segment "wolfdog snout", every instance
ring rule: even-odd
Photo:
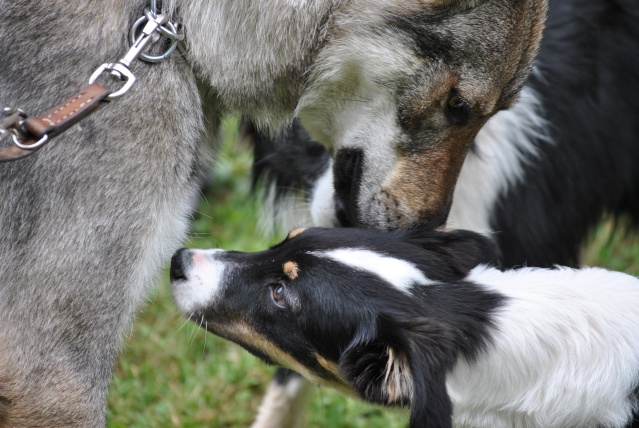
[[[359,225],[358,212],[358,205],[359,193],[362,177],[364,161],[364,154],[362,150],[357,148],[349,148],[339,150],[336,155],[333,171],[334,171],[334,179],[336,216],[342,227],[347,227]]]

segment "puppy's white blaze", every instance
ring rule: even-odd
[[[347,248],[320,252],[312,252],[311,254],[321,257],[326,257],[348,266],[374,274],[402,291],[409,293],[411,286],[416,284],[423,285],[435,284],[436,282],[429,279],[413,264],[404,260],[379,254],[375,252],[368,250],[352,248]]]
[[[192,261],[184,267],[185,271],[186,280],[182,280],[172,284],[173,296],[178,308],[185,316],[189,316],[194,311],[204,307],[215,299],[220,289],[225,269],[224,263],[214,259],[214,254],[224,251],[216,249],[214,250],[188,250]]]
[[[533,161],[539,151],[533,139],[541,139],[546,145],[551,141],[547,133],[547,123],[543,116],[541,103],[534,91],[529,88],[524,88],[517,103],[512,109],[496,113],[480,131],[475,139],[475,150],[468,153],[461,170],[454,193],[453,202],[447,223],[449,227],[468,229],[487,234],[490,230],[490,220],[497,198],[523,177],[525,163]]]
[[[455,422],[461,426],[493,427],[512,426],[543,427],[589,427],[594,426],[623,427],[637,403],[631,396],[639,380],[639,280],[629,275],[596,268],[550,270],[527,268],[503,272],[482,266],[472,270],[467,279],[509,298],[495,314],[495,329],[491,331],[491,345],[473,362],[460,359],[447,379],[447,387],[455,408]]]

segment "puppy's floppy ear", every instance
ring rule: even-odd
[[[450,268],[458,275],[462,276],[466,276],[471,269],[481,264],[486,264],[499,267],[501,256],[499,249],[493,240],[481,234],[467,230],[460,230],[440,231],[426,230],[422,228],[417,228],[408,233],[412,242],[428,250],[439,254]]]
[[[444,236],[443,238],[446,243],[445,247],[448,251],[451,257],[459,267],[460,271],[466,273],[478,265],[483,264],[498,266],[500,265],[501,253],[495,242],[490,238],[478,233],[467,230],[453,230],[455,231],[443,232]]]
[[[391,405],[411,406],[410,428],[425,427],[452,427],[452,405],[448,396],[445,383],[446,373],[454,364],[456,356],[452,333],[445,325],[429,318],[421,317],[399,320],[394,316],[383,315],[378,318],[378,327],[375,335],[371,339],[368,334],[360,335],[341,356],[339,363],[341,373],[355,391],[364,399],[376,403]]]
[[[411,338],[411,349],[409,353],[409,362],[413,380],[413,395],[410,408],[411,409],[410,428],[426,427],[451,428],[453,408],[446,386],[446,374],[453,366],[456,360],[456,354],[453,336],[448,328],[435,320],[427,318],[421,318],[413,325],[409,327]]]

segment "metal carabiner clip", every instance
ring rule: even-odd
[[[119,90],[110,94],[104,99],[107,101],[118,99],[127,93],[133,85],[136,79],[130,68],[131,63],[141,55],[153,41],[159,28],[163,25],[168,22],[168,15],[164,14],[159,14],[154,17],[150,17],[150,11],[148,16],[145,9],[145,15],[149,18],[141,33],[124,57],[123,57],[115,63],[106,63],[97,68],[89,79],[89,83],[93,84],[101,74],[108,72],[114,80],[125,82],[124,86]]]
[[[184,35],[178,33],[178,25],[169,20],[165,23],[157,28],[158,35],[166,38],[171,41],[167,49],[161,55],[152,55],[146,52],[142,52],[138,58],[146,62],[153,63],[161,62],[169,58],[178,46],[178,43],[184,39]],[[132,26],[129,35],[131,43],[135,43],[138,37],[139,27],[145,22],[154,19],[157,15],[153,13],[154,12],[147,7],[144,12],[144,16],[140,17]]]

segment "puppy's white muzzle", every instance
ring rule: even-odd
[[[194,312],[211,304],[219,293],[225,263],[216,259],[216,254],[222,253],[224,250],[205,250],[181,249],[176,252],[172,258],[170,271],[171,289],[175,303],[183,315],[190,317]]]

